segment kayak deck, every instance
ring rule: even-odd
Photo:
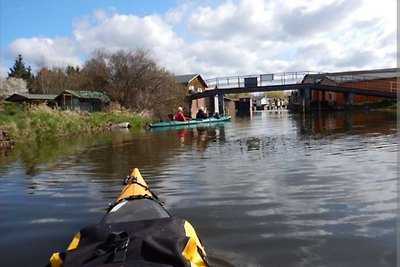
[[[170,216],[159,201],[157,201],[157,197],[151,191],[137,168],[134,168],[130,176],[126,177],[124,181],[125,186],[118,197],[115,202],[110,208],[109,212],[102,219],[101,223],[111,223],[133,221],[146,220],[162,218],[169,218]],[[129,201],[133,199],[136,201]]]
[[[134,196],[144,196],[155,197],[155,195],[149,189],[147,184],[141,175],[138,169],[134,168],[130,176],[127,177],[124,182],[125,186],[116,200],[116,202],[120,201],[127,198]]]
[[[168,212],[163,208],[161,204],[151,199],[145,198],[140,199],[136,199],[133,201],[124,200],[119,203],[112,208],[104,217],[101,221],[101,223],[108,224],[113,223],[128,222],[144,220],[148,220],[164,218],[169,218],[170,216]]]

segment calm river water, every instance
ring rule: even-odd
[[[0,266],[44,266],[53,251],[62,250],[79,229],[102,218],[108,203],[112,202],[122,188],[122,180],[134,167],[138,167],[149,184],[173,215],[186,218],[195,226],[207,249],[213,266],[396,266],[396,168],[397,148],[395,114],[374,113],[294,115],[287,112],[266,112],[254,113],[252,117],[234,118],[231,122],[207,128],[179,129],[145,132],[117,132],[85,137],[75,137],[68,140],[31,144],[9,151],[2,151],[0,161]]]

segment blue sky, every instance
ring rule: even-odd
[[[135,14],[139,16],[143,16],[155,13],[163,13],[176,3],[176,1],[164,0],[160,1],[154,0],[121,0],[117,1],[103,0],[84,0],[80,1],[62,0],[39,0],[35,1],[23,0],[1,0],[1,21],[2,45],[20,37],[32,37],[38,35],[44,35],[49,37],[53,37],[71,34],[73,21],[89,15],[96,10],[115,8],[119,12]]]
[[[128,50],[144,49],[149,51],[157,63],[176,74],[198,73],[207,78],[221,76],[309,70],[324,71],[335,71],[396,67],[396,0],[371,1],[367,0],[224,0],[217,1],[201,0],[150,0],[83,0],[79,1],[55,0],[1,0],[0,12],[1,56],[0,75],[4,78],[18,54],[22,54],[25,62],[35,70],[41,67],[55,68],[70,65],[82,65],[91,53],[99,49],[104,49],[111,52],[121,49]]]
[[[73,28],[73,21],[89,16],[96,10],[105,10],[114,9],[119,12],[136,14],[139,16],[144,16],[155,13],[163,13],[176,3],[176,1],[166,0],[159,1],[155,0],[117,0],[85,0],[81,1],[59,0],[36,0],[32,1],[28,0],[1,0],[0,5],[1,16],[0,19],[1,46],[2,60],[10,60],[2,54],[10,43],[19,38],[29,38],[37,36],[56,37],[65,36],[69,36]]]

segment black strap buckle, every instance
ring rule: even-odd
[[[126,257],[127,250],[129,245],[129,240],[130,242],[129,235],[125,232],[120,232],[122,233],[118,233],[118,235],[116,239],[115,240],[115,247],[113,256],[112,261],[113,263],[125,261]]]
[[[130,180],[132,180],[133,183],[136,183],[137,181],[136,177],[129,175],[125,177],[123,183],[123,185],[127,185]]]

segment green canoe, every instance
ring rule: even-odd
[[[231,116],[221,116],[218,118],[214,117],[210,117],[206,119],[194,119],[186,121],[175,121],[155,122],[148,125],[151,128],[169,127],[184,126],[188,126],[202,124],[206,124],[222,122],[229,121],[231,118]]]

